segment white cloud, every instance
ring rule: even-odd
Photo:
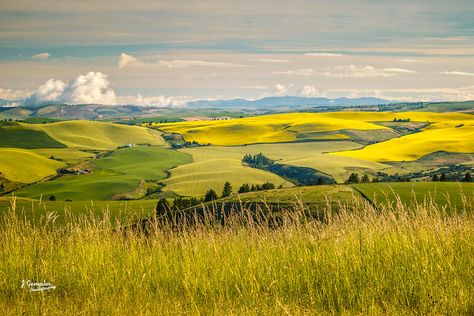
[[[141,62],[136,58],[131,55],[125,53],[121,53],[119,59],[118,65],[119,69],[121,69],[126,66],[135,67],[142,67],[146,66],[145,64]]]
[[[45,60],[50,58],[52,56],[49,53],[45,52],[43,53],[39,53],[32,55],[32,59],[35,60]]]
[[[170,68],[183,68],[195,66],[206,67],[249,67],[248,65],[238,64],[226,62],[213,61],[191,60],[159,60],[155,62],[144,62],[133,56],[125,53],[121,53],[118,64],[119,69],[126,67],[139,67],[156,68],[161,67]]]
[[[31,94],[31,92],[27,90],[17,90],[0,88],[0,100],[20,100],[29,97]]]
[[[306,85],[302,87],[298,93],[299,96],[304,97],[317,97],[322,96],[320,92],[313,86],[309,85]]]
[[[344,55],[339,53],[338,53],[320,52],[318,53],[308,53],[304,54],[307,56],[324,57],[339,57]]]
[[[351,89],[334,89],[326,91],[332,95],[333,93],[347,95],[354,98],[359,97],[376,97],[388,100],[394,100],[412,102],[445,101],[465,101],[474,100],[474,86],[465,86],[467,87],[449,88],[435,88],[417,89],[419,88],[407,89],[403,88],[397,89],[363,89],[359,90]]]
[[[255,85],[251,85],[253,86],[246,86],[243,88],[248,89],[262,90],[269,89],[269,87],[267,86]]]
[[[99,72],[89,72],[88,74],[79,76],[75,79],[66,84],[63,81],[51,79],[42,85],[28,98],[23,103],[28,106],[33,106],[57,103],[76,104],[95,104],[116,105],[116,96],[114,90],[110,87],[110,83],[106,75]]]
[[[416,73],[416,71],[408,70],[409,69],[397,68],[385,68],[381,71],[388,73],[402,73],[407,74],[412,73]]]
[[[186,106],[186,103],[194,99],[189,96],[147,96],[145,97],[139,94],[136,96],[121,96],[117,98],[118,104],[129,104],[145,106],[162,107],[182,107]]]
[[[400,62],[409,63],[417,63],[422,62],[422,60],[416,59],[399,59]]]
[[[274,95],[278,96],[282,96],[287,94],[288,92],[288,87],[282,84],[277,84],[275,87],[274,91]]]
[[[445,72],[440,72],[440,74],[452,75],[463,76],[473,76],[474,78],[474,73],[458,71],[443,71]]]
[[[317,73],[312,69],[310,68],[306,68],[304,69],[291,70],[281,71],[273,71],[272,73],[275,75],[287,75],[306,76],[311,76]]]
[[[261,58],[257,58],[259,59],[254,59],[252,60],[264,63],[292,63],[292,61],[285,59],[279,59]]]
[[[336,66],[328,71],[320,73],[325,76],[345,78],[346,77],[360,78],[381,77],[390,77],[394,76],[398,74],[411,74],[417,72],[411,70],[399,68],[387,68],[379,69],[371,66],[344,65],[346,66]]]

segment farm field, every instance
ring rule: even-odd
[[[428,129],[422,132],[404,136],[368,146],[360,150],[354,150],[334,154],[336,155],[361,159],[369,161],[379,162],[402,161],[413,161],[435,152],[442,151],[456,153],[468,153],[473,152],[474,146],[474,120],[464,126],[454,127],[444,127],[437,126],[432,129]]]
[[[0,207],[1,213],[10,215],[13,213],[20,218],[25,219],[34,223],[38,223],[46,218],[49,213],[53,213],[56,218],[55,223],[61,226],[67,225],[68,222],[84,216],[102,218],[107,215],[111,223],[120,222],[127,222],[146,217],[152,216],[156,205],[156,200],[105,201],[48,201],[47,199],[39,200],[17,197],[0,197]]]
[[[0,148],[0,171],[3,177],[9,180],[22,183],[30,183],[38,181],[46,177],[51,176],[56,174],[56,169],[66,166],[64,163],[46,158],[40,155],[28,150],[16,148]]]
[[[88,159],[94,158],[96,156],[93,153],[79,150],[74,148],[40,148],[38,149],[34,149],[30,151],[34,153],[42,156],[48,158],[54,157],[54,158],[62,161],[68,164],[75,164]]]
[[[152,130],[133,126],[129,126],[103,122],[87,121],[67,121],[48,124],[41,124],[29,125],[29,128],[44,132],[59,142],[71,148],[75,148],[101,150],[109,150],[130,143],[141,144],[145,143],[153,145],[164,145],[163,141],[157,132]]]
[[[137,144],[144,143],[155,145],[165,145],[158,132],[139,127],[89,121],[66,121],[47,124],[30,124],[11,122],[4,122],[0,128],[0,134],[7,130],[7,136],[0,138],[0,172],[7,180],[22,183],[31,183],[56,174],[58,168],[65,167],[66,163],[73,164],[94,157],[93,153],[82,151],[86,150],[98,152],[114,149],[129,143]],[[11,148],[1,148],[11,146]]]
[[[145,180],[158,181],[165,177],[165,171],[177,165],[190,162],[191,156],[161,147],[145,147],[121,148],[104,157],[96,159],[91,162],[97,169],[88,174],[80,175],[66,175],[54,180],[41,183],[18,190],[16,194],[20,197],[39,199],[42,195],[46,197],[53,196],[60,200],[70,199],[74,201],[79,200],[107,200],[122,197],[138,198],[143,197],[146,189]]]
[[[205,121],[185,122],[166,124],[155,124],[162,131],[170,133],[179,133],[188,141],[196,141],[203,144],[209,144],[224,146],[233,146],[258,143],[268,143],[287,142],[301,140],[311,140],[311,133],[316,133],[349,130],[384,130],[389,128],[375,123],[380,122],[391,122],[394,118],[405,119],[409,118],[411,122],[427,122],[436,123],[436,128],[447,127],[453,127],[460,124],[473,124],[473,118],[470,114],[450,113],[408,112],[397,113],[381,112],[333,112],[331,113],[300,113],[278,114],[256,117],[219,121]],[[301,134],[310,135],[306,138],[302,138]]]
[[[171,170],[171,177],[165,180],[166,190],[171,190],[184,195],[198,196],[202,195],[211,188],[217,191],[221,190],[224,182],[229,181],[236,190],[244,183],[259,184],[267,181],[274,182],[277,186],[281,184],[287,186],[291,184],[278,177],[266,171],[258,170],[242,165],[241,160],[245,154],[251,154],[262,153],[279,163],[297,166],[313,168],[334,177],[337,181],[342,182],[346,179],[350,173],[355,171],[371,173],[392,168],[391,166],[353,158],[337,157],[325,154],[327,152],[360,148],[360,144],[347,141],[328,141],[326,142],[283,143],[225,147],[221,146],[209,146],[181,149],[180,151],[189,154],[193,157],[193,162]]]
[[[273,182],[277,187],[281,185],[285,187],[292,186],[291,183],[270,172],[242,165],[242,153],[238,153],[215,151],[208,147],[192,148],[179,150],[180,152],[191,155],[194,162],[179,166],[170,170],[171,176],[163,181],[166,191],[172,191],[180,195],[202,197],[208,189],[213,189],[220,194],[224,183],[228,180],[236,191],[243,183],[258,184],[262,184],[266,182]]]
[[[439,206],[446,208],[448,212],[463,211],[468,211],[470,212],[474,210],[474,183],[448,183],[417,182],[413,183],[388,183],[366,184],[358,184],[353,186],[357,191],[361,192],[376,205],[386,204],[391,204],[396,205],[398,199],[403,203],[408,206],[419,203],[420,204],[433,202]]]

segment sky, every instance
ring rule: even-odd
[[[183,105],[187,100],[204,99],[259,98],[269,96],[293,95],[311,97],[354,97],[371,96],[394,100],[421,101],[474,100],[474,6],[471,0],[413,0],[409,1],[341,0],[251,0],[230,1],[204,0],[150,0],[136,1],[114,0],[93,1],[47,0],[1,0],[0,5],[0,99],[13,100],[25,99],[24,103],[32,105],[51,102],[159,105]]]

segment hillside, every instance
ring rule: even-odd
[[[29,128],[44,132],[56,140],[70,147],[86,149],[108,150],[131,143],[138,144],[145,143],[155,145],[163,145],[163,142],[158,133],[150,130],[134,126],[129,126],[103,122],[87,121],[66,121],[57,123],[45,124],[29,125]]]

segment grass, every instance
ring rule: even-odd
[[[325,222],[301,221],[302,205],[288,212],[283,226],[277,229],[251,224],[243,226],[231,219],[225,227],[213,226],[212,222],[192,228],[183,227],[181,232],[172,232],[165,223],[155,226],[148,237],[138,232],[115,233],[107,214],[102,218],[91,216],[72,219],[61,229],[54,229],[54,214],[50,213],[39,223],[26,222],[12,213],[3,214],[0,223],[0,281],[0,304],[4,314],[60,314],[64,315],[91,314],[231,314],[287,315],[312,314],[473,314],[474,306],[471,294],[474,290],[474,217],[471,211],[450,216],[435,204],[418,204],[407,208],[401,204],[376,210],[369,204],[357,199],[358,206],[354,212],[343,211],[328,217]],[[51,282],[57,289],[43,292],[31,292],[20,287],[22,280]]]
[[[59,148],[55,149],[49,148],[42,148],[38,149],[31,150],[31,152],[38,154],[44,157],[49,158],[52,156],[57,159],[61,160],[68,164],[75,164],[88,159],[94,158],[95,156],[93,153],[82,151],[72,148]]]
[[[39,148],[62,148],[66,146],[52,138],[47,134],[43,132],[29,129],[22,126],[13,126],[11,127],[0,127],[0,147],[11,147],[28,149]]]
[[[157,181],[163,179],[166,175],[165,171],[175,166],[190,162],[190,156],[179,152],[161,147],[153,147],[142,146],[138,147],[118,149],[106,157],[90,161],[98,168],[87,175],[67,175],[54,180],[38,184],[18,190],[16,194],[21,197],[39,199],[41,195],[48,197],[53,195],[59,200],[103,200],[119,198],[138,198],[143,197],[145,193],[144,180]]]
[[[41,200],[35,200],[26,198],[14,197],[0,197],[0,213],[4,214],[13,211],[17,217],[36,223],[40,223],[47,216],[48,212],[54,212],[56,218],[55,223],[59,228],[69,223],[72,217],[78,218],[86,216],[93,216],[102,218],[104,214],[108,213],[112,224],[117,221],[125,223],[135,221],[136,219],[150,217],[153,215],[157,200],[141,200],[119,201],[74,201],[70,202],[64,201],[48,201],[45,197]]]
[[[64,163],[46,158],[29,150],[16,148],[0,148],[0,171],[2,176],[11,181],[23,183],[32,183],[40,180],[46,177],[56,174],[56,170],[66,165]]]
[[[466,202],[465,198],[470,199],[474,198],[474,183],[438,182],[414,182],[412,183],[387,183],[361,184],[353,185],[356,189],[364,194],[377,205],[392,203],[396,203],[398,199],[408,206],[426,201],[431,201],[435,203],[440,207],[445,207],[452,210],[463,210],[473,206]]]
[[[115,149],[116,147],[131,143],[138,144],[145,143],[155,145],[164,145],[163,141],[157,132],[142,127],[92,121],[67,121],[58,123],[30,125],[30,128],[42,131],[46,133],[53,138],[69,147],[85,149],[108,150]]]

